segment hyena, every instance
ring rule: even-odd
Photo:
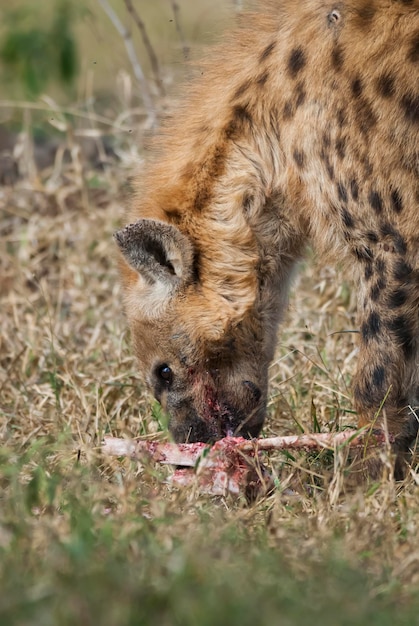
[[[406,450],[417,431],[411,409],[419,383],[419,0],[277,0],[259,4],[257,13],[245,14],[234,32],[211,55],[177,111],[160,134],[132,204],[128,226],[115,234],[120,249],[124,304],[140,369],[152,391],[171,417],[169,427],[176,441],[211,441],[230,435],[257,437],[265,420],[268,368],[273,358],[278,325],[282,318],[293,271],[309,244],[329,263],[348,262],[358,291],[359,353],[353,384],[353,401],[362,425],[384,422],[396,441],[396,450]]]

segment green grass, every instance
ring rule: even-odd
[[[221,624],[246,626],[278,624],[301,624],[390,626],[416,623],[419,606],[419,592],[409,593],[385,568],[373,574],[368,571],[368,554],[352,562],[341,551],[342,538],[336,527],[325,544],[314,534],[311,548],[291,517],[277,526],[270,520],[272,502],[249,509],[201,498],[192,505],[183,496],[173,499],[160,495],[151,499],[150,492],[158,483],[134,483],[133,464],[126,464],[125,469],[105,478],[97,460],[87,464],[77,460],[65,438],[53,444],[43,438],[21,452],[4,449],[1,456],[0,477],[2,492],[0,500],[0,623],[53,625],[98,624],[102,626],[152,624],[188,626]]]

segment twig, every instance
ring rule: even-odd
[[[169,0],[171,5],[174,17],[174,21],[175,25],[182,47],[184,59],[187,60],[189,56],[189,47],[186,43],[182,27],[180,21],[180,11],[179,6],[176,0]]]
[[[160,71],[158,59],[147,33],[146,27],[141,17],[135,8],[131,0],[124,0],[125,6],[132,17],[139,30],[145,47],[150,60],[151,67],[156,81],[157,86],[161,96],[165,96],[165,91]]]
[[[141,87],[143,101],[151,124],[154,126],[156,122],[156,113],[149,89],[149,87],[140,63],[137,56],[129,30],[124,26],[115,12],[107,0],[97,0],[107,15],[122,38],[135,75]]]
[[[0,108],[5,108],[28,109],[53,113],[59,113],[94,121],[108,126],[118,131],[127,132],[131,130],[131,126],[123,126],[119,120],[129,116],[130,112],[125,112],[123,116],[119,116],[118,120],[114,121],[101,115],[88,113],[71,107],[63,108],[53,108],[49,103],[45,104],[27,101],[22,101],[0,100]]]

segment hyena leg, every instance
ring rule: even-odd
[[[378,428],[385,424],[389,433],[395,437],[395,452],[405,453],[416,436],[418,423],[411,409],[418,384],[419,316],[418,295],[418,287],[413,278],[414,273],[405,262],[388,263],[388,278],[383,281],[383,275],[369,276],[370,280],[362,285],[363,296],[360,303],[360,349],[358,365],[354,380],[354,401],[359,417],[359,426],[376,424]]]

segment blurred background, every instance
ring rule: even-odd
[[[140,152],[145,131],[155,128],[170,105],[178,85],[194,73],[189,62],[198,59],[207,45],[213,42],[243,4],[240,0],[51,0],[43,2],[35,0],[1,0],[0,47],[0,184],[11,184],[21,176],[32,178],[38,172],[56,164],[58,145],[64,146],[64,153],[57,156],[63,162],[70,161],[76,143],[84,159],[95,166],[106,163],[112,157],[126,158],[134,143]]]

